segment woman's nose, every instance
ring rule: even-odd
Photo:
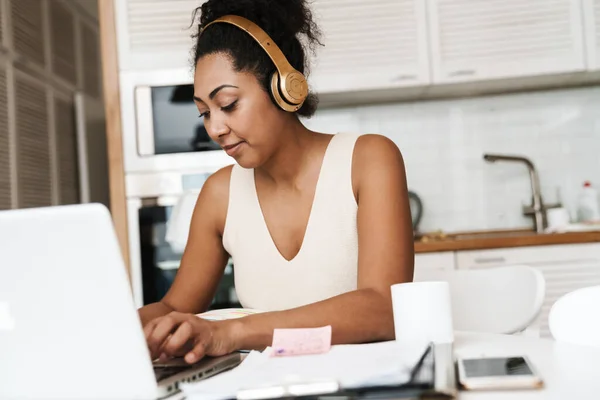
[[[210,126],[206,126],[208,133],[212,140],[216,141],[220,138],[230,133],[230,129],[224,121],[220,120],[215,121],[214,119],[210,122]]]

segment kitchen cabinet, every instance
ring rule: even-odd
[[[540,333],[542,337],[551,337],[548,327],[548,314],[552,306],[558,298],[571,291],[588,286],[600,285],[600,242],[590,244],[577,244],[529,247],[467,251],[456,252],[456,268],[461,269],[476,269],[497,267],[509,265],[528,265],[541,271],[546,281],[546,293],[541,314],[538,320],[540,324]]]
[[[311,66],[311,84],[313,89],[322,93],[426,85],[430,82],[427,33],[426,6],[422,0],[375,0],[368,2],[356,0],[318,0],[311,4],[314,16],[323,34],[322,41],[324,45],[316,47],[316,58],[308,55],[314,62]],[[194,42],[191,37],[198,25],[190,27],[193,9],[198,6],[197,0],[115,0],[119,61],[120,70],[138,70],[172,68],[189,68],[189,54]]]
[[[194,43],[192,36],[197,29],[197,24],[192,22],[192,13],[201,3],[196,0],[114,0],[119,62],[119,70],[137,70],[183,68],[190,69],[190,52]]]
[[[423,0],[374,0],[367,2],[360,0],[317,0],[312,5],[316,21],[323,33],[322,40],[324,46],[319,46],[311,68],[312,72],[310,80],[314,90],[325,93],[426,85],[430,82],[430,72],[428,56],[426,5]]]
[[[446,252],[424,253],[415,254],[414,273],[414,281],[419,281],[422,273],[424,276],[428,276],[427,274],[432,271],[450,271],[455,269],[455,253],[451,251]]]
[[[434,83],[447,83],[521,77],[581,71],[585,70],[584,39],[582,25],[582,0],[427,0],[429,21],[433,77]]]
[[[600,0],[582,0],[583,4],[584,26],[586,41],[587,64],[589,70],[600,70]]]
[[[354,98],[377,100],[379,93],[386,98],[404,88],[404,96],[417,96],[427,92],[432,86],[450,83],[490,81],[574,73],[600,68],[600,0],[439,0],[315,0],[311,5],[314,17],[322,32],[323,46],[316,45],[316,55],[309,54],[311,74],[309,80],[312,90],[321,94],[357,94]],[[190,55],[197,26],[192,20],[193,11],[200,4],[195,0],[114,0],[120,71],[169,70],[190,70]]]

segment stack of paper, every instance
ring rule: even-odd
[[[407,345],[392,341],[379,343],[360,345],[334,345],[329,352],[323,354],[282,357],[273,357],[271,347],[262,352],[252,351],[237,368],[200,382],[183,385],[182,388],[188,400],[221,400],[235,398],[240,390],[277,386],[293,383],[302,383],[321,382],[326,380],[335,381],[344,389],[350,389],[368,386],[400,385],[408,382],[413,368],[426,350],[425,346]]]

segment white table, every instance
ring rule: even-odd
[[[556,342],[549,339],[543,339],[527,336],[486,334],[458,332],[455,335],[455,354],[462,356],[513,356],[526,355],[544,381],[544,389],[521,391],[460,391],[457,400],[536,400],[540,399],[571,400],[595,400],[600,399],[600,348],[585,347]],[[179,393],[167,400],[180,400],[184,399],[183,393]]]
[[[466,333],[457,333],[455,337],[455,354],[462,356],[497,356],[526,355],[544,381],[545,386],[542,390],[485,392],[479,391],[459,391],[458,400],[521,400],[554,399],[559,400],[582,399],[600,399],[600,348],[586,347],[556,342],[550,339],[542,339],[525,336]]]

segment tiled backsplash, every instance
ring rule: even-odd
[[[574,216],[576,207],[577,197],[584,180],[590,180],[600,190],[600,87],[505,95],[489,97],[364,106],[322,110],[305,122],[309,128],[325,132],[346,132],[381,133],[391,138],[401,148],[406,164],[409,188],[417,193],[424,202],[424,213],[420,227],[422,231],[444,230],[454,231],[532,227],[532,219],[522,216],[521,207],[531,202],[531,192],[528,173],[524,165],[502,162],[491,164],[483,160],[484,152],[521,155],[531,158],[539,172],[543,198],[546,203],[555,203],[559,198]]]

